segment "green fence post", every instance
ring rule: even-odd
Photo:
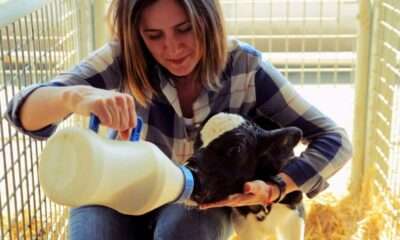
[[[350,191],[355,197],[361,189],[361,185],[365,166],[365,148],[367,143],[366,138],[368,129],[367,128],[367,112],[368,108],[369,70],[370,63],[371,35],[371,29],[372,25],[371,23],[372,15],[371,2],[364,0],[360,1],[359,16],[359,30],[357,44],[357,62],[355,88],[356,90],[355,95],[354,118],[353,142],[354,150],[352,164],[352,169],[351,180],[349,188]]]
[[[93,0],[93,20],[94,18],[93,25],[93,29],[94,45],[95,49],[99,48],[105,44],[108,38],[108,27],[106,19],[106,9],[107,5],[106,0]]]

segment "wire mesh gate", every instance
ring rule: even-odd
[[[385,212],[385,228],[382,235],[382,239],[400,239],[400,124],[400,17],[400,2],[397,0],[378,0],[374,2],[374,19],[372,35],[372,46],[369,97],[367,130],[366,157],[363,171],[368,172],[371,165],[375,174],[374,185],[384,206]]]
[[[317,0],[311,1],[303,0],[299,1],[287,0],[221,0],[227,24],[229,34],[236,38],[250,43],[260,50],[266,53],[266,57],[285,74],[288,79],[295,84],[324,83],[352,83],[355,59],[356,19],[358,4],[358,0]]]
[[[28,9],[30,13],[25,13],[21,10],[22,15],[14,14],[9,23],[6,18],[0,24],[0,112],[4,112],[7,103],[13,95],[25,86],[33,83],[46,82],[62,71],[68,69],[79,61],[86,45],[80,43],[81,34],[79,27],[85,15],[84,4],[74,0],[56,0],[54,1],[25,1],[26,5],[31,5],[35,9]],[[40,142],[16,132],[2,117],[0,124],[0,166],[0,239],[56,239],[65,237],[66,220],[67,210],[50,202],[40,190],[37,175],[38,157],[45,142]],[[11,11],[16,12],[23,8],[23,2],[19,1],[19,7],[12,6]],[[9,6],[14,3],[10,2]]]

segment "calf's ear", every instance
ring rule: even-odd
[[[302,130],[296,127],[287,127],[273,130],[261,130],[257,140],[257,154],[261,165],[264,165],[264,167],[268,167],[272,172],[279,171],[286,162],[282,162],[293,154],[293,148],[298,144],[302,137]]]
[[[287,149],[291,150],[298,144],[302,137],[302,130],[296,127],[287,127],[278,129],[270,131],[269,132],[269,136],[267,137],[271,143],[272,146],[274,146],[279,149]]]
[[[198,134],[198,137],[197,135],[194,142],[194,146],[193,147],[195,151],[199,149],[200,149],[200,148],[203,144],[203,142],[201,138],[201,134]]]

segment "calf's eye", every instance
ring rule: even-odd
[[[229,156],[233,156],[237,154],[240,154],[241,150],[241,147],[239,146],[235,146],[237,147],[232,147],[227,150],[227,155]]]

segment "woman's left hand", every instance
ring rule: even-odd
[[[243,193],[232,194],[227,198],[223,200],[212,203],[202,204],[200,205],[200,209],[204,209],[222,207],[237,207],[253,205],[267,205],[271,204],[274,200],[278,198],[279,194],[279,190],[277,186],[273,184],[269,184],[263,181],[259,180],[244,183],[244,189]]]

